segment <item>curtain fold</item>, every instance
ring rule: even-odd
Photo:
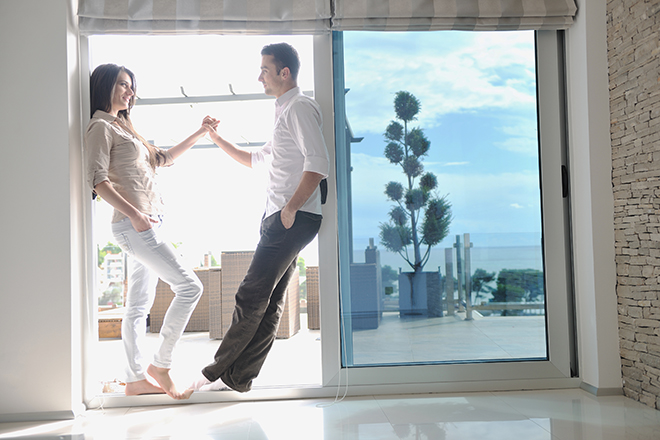
[[[334,0],[335,7],[331,29],[336,30],[406,31],[455,30],[482,31],[507,30],[556,30],[569,28],[577,11],[575,0]]]
[[[525,30],[566,29],[571,25],[577,10],[575,0],[80,0],[78,13],[81,32],[90,34],[95,33],[169,34],[180,33],[313,34],[337,30],[399,31],[455,30]]]
[[[78,13],[80,28],[83,33],[146,34],[216,33],[259,34],[302,34],[327,32],[330,26],[331,8],[329,0],[80,0]]]

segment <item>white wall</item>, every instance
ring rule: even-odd
[[[77,37],[73,30],[73,6],[71,0],[0,0],[0,102],[2,106],[0,121],[1,144],[0,177],[0,230],[2,234],[2,252],[0,256],[0,334],[2,338],[0,353],[0,421],[40,417],[44,418],[69,416],[81,407],[79,310],[80,282],[79,252],[71,247],[81,242],[71,214],[80,203],[70,189],[81,186],[71,181],[80,177],[80,142],[79,81],[77,73]]]
[[[622,387],[618,329],[614,235],[614,206],[611,176],[612,168],[609,114],[609,95],[606,32],[606,2],[599,0],[578,0],[579,9],[575,24],[567,31],[567,56],[570,174],[575,282],[577,311],[578,348],[580,353],[580,374],[585,388],[595,392],[621,392]]]

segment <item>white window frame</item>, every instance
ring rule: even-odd
[[[332,33],[314,36],[315,98],[321,107],[324,119],[323,131],[330,155],[330,171],[328,199],[323,209],[324,219],[319,235],[320,305],[322,352],[322,383],[320,387],[256,390],[246,393],[194,393],[188,403],[228,401],[334,397],[340,392],[348,395],[511,390],[524,389],[571,388],[580,386],[575,356],[569,223],[567,199],[562,198],[562,179],[561,166],[566,164],[563,53],[561,31],[538,31],[537,36],[538,51],[537,58],[539,127],[541,148],[542,201],[548,332],[549,361],[468,363],[454,364],[343,368],[341,360],[340,296],[339,245],[337,206],[333,92],[334,82]],[[166,396],[140,396],[136,399],[123,396],[95,396],[94,376],[90,370],[95,346],[98,342],[96,330],[97,312],[92,300],[85,309],[83,339],[84,401],[91,407],[117,407],[129,405],[161,405],[173,402]],[[87,37],[80,35],[83,128],[89,120],[89,57]],[[92,203],[90,198],[84,204],[87,260],[95,253],[92,237]],[[88,265],[86,285],[89,292],[93,291],[94,272],[93,265]]]
[[[578,387],[580,383],[577,373],[575,356],[570,244],[569,240],[568,201],[562,194],[562,171],[566,158],[562,33],[555,31],[537,31],[538,108],[541,174],[546,293],[547,336],[549,361],[537,361],[480,362],[452,364],[342,368],[340,339],[342,334],[339,321],[339,285],[341,277],[338,272],[340,232],[337,228],[338,219],[324,217],[324,229],[319,237],[321,288],[321,327],[323,346],[323,387],[334,387],[349,384],[348,395],[363,394],[507,390]],[[332,79],[328,69],[319,69],[317,64],[317,91],[331,89]],[[331,41],[325,41],[314,50],[325,51],[324,57],[332,54]],[[337,196],[333,193],[329,198],[328,211],[337,213]],[[328,97],[316,95],[320,103]]]

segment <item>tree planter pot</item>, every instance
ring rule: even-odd
[[[401,316],[406,316],[423,315],[431,317],[438,317],[443,316],[442,300],[438,272],[420,272],[416,274],[413,272],[403,272],[399,274],[399,307]]]

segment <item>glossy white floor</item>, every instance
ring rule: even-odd
[[[545,316],[500,317],[481,317],[475,313],[473,320],[466,322],[464,313],[436,318],[411,318],[401,319],[397,313],[385,313],[377,329],[355,331],[352,335],[355,365],[370,365],[388,363],[402,363],[505,359],[545,357]],[[259,376],[254,383],[254,388],[321,385],[321,334],[319,330],[307,330],[307,314],[301,314],[301,330],[291,338],[276,340]],[[199,371],[212,360],[220,341],[209,338],[209,333],[185,333],[175,349],[172,376],[178,384],[186,386],[199,375]],[[103,382],[123,378],[125,359],[121,339],[99,341],[91,358],[95,363],[92,369],[95,375],[100,394]],[[150,354],[156,352],[159,342],[159,334],[148,333],[144,343],[144,354]],[[289,359],[297,359],[294,364]]]
[[[493,440],[619,440],[628,439],[641,440],[660,439],[660,412],[623,396],[597,397],[578,389],[566,390],[394,396],[352,397],[333,404],[333,400],[304,400],[176,405],[168,406],[121,408],[88,411],[71,421],[0,424],[0,439],[61,439],[110,440],[134,439],[229,440],[317,440],[383,439],[448,440],[482,439]]]

